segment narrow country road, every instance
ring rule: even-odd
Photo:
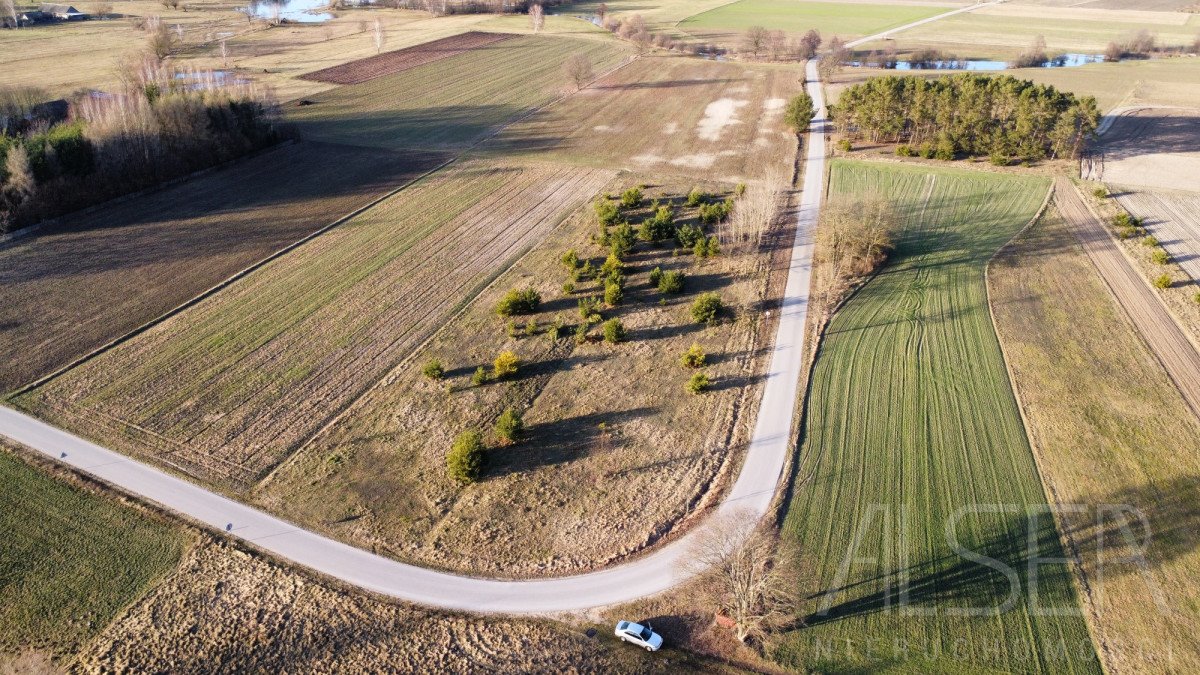
[[[804,329],[808,307],[814,230],[822,196],[825,171],[825,128],[824,103],[815,61],[807,64],[808,90],[819,110],[807,140],[807,164],[781,315],[757,422],[741,472],[718,512],[685,536],[637,560],[597,572],[575,576],[525,581],[488,580],[440,572],[398,562],[337,542],[92,443],[13,410],[0,407],[0,433],[10,439],[169,510],[240,539],[272,555],[364,589],[411,602],[446,609],[513,614],[541,614],[577,610],[625,602],[660,593],[681,582],[680,563],[699,531],[711,524],[711,518],[747,509],[760,517],[766,513],[783,478],[791,447],[792,421],[798,398],[798,383],[803,365]]]
[[[1056,187],[1055,199],[1060,211],[1118,302],[1130,318],[1193,410],[1200,416],[1200,354],[1148,283],[1130,263],[1106,229],[1087,207],[1078,191],[1069,179],[1059,177]]]

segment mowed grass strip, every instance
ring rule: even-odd
[[[0,247],[0,370],[0,392],[8,392],[33,381],[171,309],[249,265],[324,226],[444,161],[444,156],[431,153],[404,153],[305,142],[278,148],[196,179],[87,213],[66,216],[58,226],[45,229],[32,237]]]
[[[201,477],[239,487],[260,477],[350,400],[404,358],[462,302],[611,179],[611,172],[540,167],[504,167],[467,163],[443,170],[253,273],[197,305],[54,380],[18,401],[50,418],[130,451],[161,459]]]
[[[556,37],[520,37],[484,46],[403,72],[337,88],[309,97],[310,105],[293,108],[289,116],[306,138],[384,148],[463,148],[526,111],[549,102],[564,92],[569,84],[562,65],[571,55],[582,54],[591,61],[597,74],[616,66],[629,52],[619,43]]]
[[[1045,178],[837,161],[831,167],[831,200],[878,196],[894,201],[905,225],[892,261],[842,308],[831,321],[812,375],[798,475],[811,478],[797,486],[787,510],[783,536],[797,539],[814,564],[817,590],[804,612],[806,624],[781,639],[774,652],[782,662],[821,670],[1095,672],[1098,667],[1065,565],[1052,561],[1063,555],[988,313],[984,276],[985,262],[1036,213],[1049,187]]]
[[[113,616],[145,592],[148,587],[176,566],[185,543],[180,530],[155,521],[114,500],[78,489],[55,479],[14,456],[11,448],[0,442],[0,599],[0,654],[30,648],[57,654],[71,653],[106,626]]]
[[[946,6],[887,4],[812,2],[801,0],[739,0],[689,17],[678,24],[681,29],[700,35],[713,32],[737,33],[753,26],[794,33],[802,33],[810,29],[816,29],[826,35],[838,35],[842,37],[869,35],[948,11]]]
[[[666,174],[688,174],[704,178],[740,179],[761,174],[765,164],[789,161],[794,147],[782,122],[784,102],[802,88],[796,73],[783,70],[670,56],[644,57],[582,91],[548,107],[511,126],[480,148],[486,155],[527,155],[589,165],[614,166]]]
[[[1091,586],[1089,596],[1095,628],[1105,644],[1106,665],[1113,672],[1200,672],[1199,617],[1200,595],[1193,581],[1200,572],[1200,424],[1154,355],[1147,348],[1058,214],[1051,211],[1037,226],[1021,237],[995,261],[988,276],[997,323],[1030,426],[1042,473],[1060,503],[1082,505],[1082,510],[1063,512]],[[1144,531],[1138,512],[1146,517],[1149,530]]]

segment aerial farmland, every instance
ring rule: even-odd
[[[90,2],[77,6],[0,0],[0,598],[0,672],[1194,672],[1200,663],[1194,613],[1200,431],[1200,189],[1194,180],[1200,124],[1200,15],[1189,1],[701,0],[545,2]]]

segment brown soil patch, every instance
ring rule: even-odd
[[[1162,108],[1149,108],[1131,111],[1116,118],[1109,130],[1101,137],[1102,142],[1095,151],[1103,156],[1103,166],[1084,177],[1116,185],[1200,192],[1200,115],[1200,111]]]
[[[0,367],[0,393],[33,381],[171,309],[240,270],[346,214],[442,162],[445,156],[429,153],[401,153],[307,142],[273,150],[228,167],[150,194],[65,218],[61,225],[0,247]]]
[[[514,37],[514,35],[473,31],[411,47],[393,51],[327,68],[300,76],[301,79],[337,84],[356,84],[381,76],[397,73]]]

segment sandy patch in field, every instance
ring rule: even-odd
[[[713,167],[718,155],[711,153],[700,153],[702,154],[685,155],[669,161],[671,165],[697,169],[705,169]]]
[[[1200,192],[1200,111],[1182,109],[1151,108],[1130,111],[1116,118],[1109,130],[1102,135],[1099,151],[1104,156],[1103,167],[1092,166],[1092,172],[1086,172],[1085,178],[1100,179],[1105,183],[1161,189]]]
[[[741,123],[737,118],[737,111],[748,105],[749,101],[726,98],[722,98],[711,103],[706,107],[704,116],[697,124],[697,133],[701,139],[712,141],[719,141],[723,131],[727,127]]]
[[[679,124],[676,122],[670,122],[663,126],[662,134],[667,135],[673,135],[678,132],[679,128]]]
[[[618,129],[612,126],[603,124],[601,125],[597,125],[593,127],[593,131],[603,133],[612,133],[618,131]]]
[[[766,100],[763,105],[764,112],[769,113],[777,113],[783,110],[786,104],[786,100],[782,98],[772,98]]]

